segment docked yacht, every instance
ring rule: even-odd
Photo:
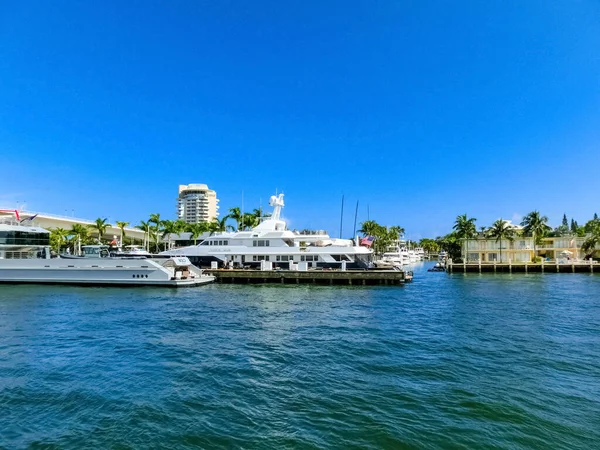
[[[33,283],[56,284],[140,286],[167,286],[172,287],[197,286],[214,281],[214,277],[204,274],[185,257],[177,256],[155,260],[143,257],[110,257],[107,246],[82,246],[84,256],[74,256],[52,257],[50,246],[50,233],[45,229],[33,226],[26,226],[11,218],[4,219],[0,224],[0,283]]]
[[[352,240],[330,238],[325,232],[316,232],[309,234],[303,234],[288,230],[285,221],[281,219],[281,211],[284,206],[283,193],[276,196],[271,196],[269,204],[274,208],[270,217],[264,218],[260,224],[248,231],[226,232],[206,236],[200,244],[164,251],[160,255],[176,256],[180,255],[189,258],[191,262],[199,266],[209,266],[213,262],[222,267],[249,267],[264,266],[264,262],[273,267],[288,268],[295,264],[307,268],[321,267],[326,268],[372,268],[372,252],[368,247],[355,245]]]

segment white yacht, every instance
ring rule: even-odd
[[[284,206],[283,193],[276,196],[271,196],[269,205],[274,208],[271,216],[263,219],[261,223],[249,231],[225,232],[206,236],[200,244],[164,251],[160,255],[185,256],[198,266],[209,266],[213,261],[222,267],[254,267],[264,265],[263,260],[273,267],[288,268],[295,264],[309,268],[321,267],[326,268],[368,268],[372,267],[372,252],[368,247],[355,245],[352,240],[330,238],[325,232],[319,232],[304,234],[288,230],[285,221],[281,219],[281,211]]]
[[[85,256],[74,256],[52,257],[50,246],[50,233],[45,229],[33,226],[26,226],[11,218],[4,218],[0,224],[0,283],[30,283],[96,285],[147,286],[168,286],[172,287],[195,286],[214,281],[214,277],[206,275],[186,258],[182,256],[159,259],[150,259],[142,257],[110,257],[107,246],[98,245],[81,247]]]

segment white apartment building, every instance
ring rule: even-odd
[[[177,217],[187,223],[209,222],[218,217],[219,201],[214,190],[210,190],[206,184],[191,184],[187,185],[179,185],[179,194],[177,200]]]

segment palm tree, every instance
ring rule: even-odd
[[[67,236],[69,235],[69,231],[59,227],[51,230],[50,239],[52,243],[56,248],[57,253],[60,253],[60,250],[65,241]]]
[[[476,219],[474,218],[468,218],[466,213],[457,217],[453,228],[456,232],[457,237],[465,240],[465,262],[468,258],[468,241],[476,236],[477,232],[475,223]]]
[[[123,246],[125,235],[125,233],[124,228],[128,226],[130,222],[118,221],[117,220],[116,224],[119,229],[120,229],[121,233],[121,237],[120,242],[121,240],[121,246]]]
[[[260,224],[260,218],[256,216],[252,213],[246,213],[243,215],[242,224],[242,230],[244,230],[251,229]]]
[[[181,219],[177,219],[174,223],[175,232],[179,237],[182,232],[186,231],[189,224],[183,220]]]
[[[508,225],[506,221],[501,218],[494,222],[488,231],[488,237],[496,238],[496,242],[500,241],[499,242],[500,252],[500,262],[502,262],[502,239],[509,240],[514,239],[514,229]]]
[[[536,253],[537,252],[536,248],[537,240],[545,235],[547,231],[551,229],[547,224],[548,220],[548,216],[542,216],[536,209],[525,216],[520,224],[524,227],[523,232],[533,235],[534,247],[534,257],[537,256]]]
[[[227,230],[232,228],[231,226],[227,225],[226,226],[226,221],[230,217],[226,216],[221,219],[215,218],[208,224],[209,226],[208,230],[209,230],[211,235],[216,232],[222,232],[227,231]]]
[[[361,228],[357,231],[363,234],[363,236],[376,236],[377,234],[381,234],[381,230],[382,226],[380,225],[375,221],[371,220],[367,220],[361,224]]]
[[[205,232],[209,231],[209,223],[205,222],[200,222],[202,223],[197,223],[187,224],[186,231],[190,232],[191,234],[190,238],[194,240],[194,244],[195,246],[197,242],[197,238]]]
[[[390,226],[389,231],[392,236],[393,240],[400,240],[401,236],[404,235],[405,231],[404,227],[398,226]]]
[[[152,231],[148,232],[153,235],[156,250],[158,251],[158,246],[160,227],[162,223],[161,219],[160,218],[160,213],[152,213],[148,221],[149,224],[154,224],[154,226],[149,228]]]
[[[72,241],[73,239],[73,253],[79,255],[81,252],[81,243],[87,241],[89,235],[88,228],[83,225],[75,223],[69,232],[69,234],[73,236]],[[74,245],[76,241],[76,246]]]
[[[162,222],[161,220],[162,230],[162,236],[163,240],[166,236],[167,237],[167,241],[168,249],[170,249],[171,239],[171,235],[174,234],[178,234],[177,231],[178,231],[178,227],[175,221],[169,220],[163,220]],[[167,247],[165,247],[165,250],[167,250]]]
[[[242,223],[244,215],[241,211],[239,207],[234,207],[229,209],[229,213],[228,215],[224,217],[224,219],[228,219],[228,218],[232,219],[236,221],[236,228],[239,232],[240,228],[240,225],[244,225]]]
[[[92,229],[97,230],[98,234],[98,243],[101,243],[101,239],[109,225],[106,218],[102,219],[101,218],[97,218],[94,224],[88,226]]]
[[[587,238],[583,243],[580,249],[586,254],[586,258],[591,258],[596,250],[596,248],[600,243],[600,221],[596,221],[594,226],[591,229],[590,235]]]
[[[144,233],[144,247],[148,252],[149,250],[149,244],[150,238],[151,226],[149,222],[141,221],[140,224],[135,227],[136,228],[142,230]]]

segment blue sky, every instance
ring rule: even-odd
[[[355,204],[359,201],[359,223],[369,217],[386,225],[402,225],[413,239],[448,233],[457,214],[467,213],[484,226],[501,217],[511,220],[537,208],[558,225],[564,211],[582,223],[600,210],[600,189],[597,177],[600,157],[600,3],[595,0],[460,1],[456,2],[248,1],[11,2],[0,5],[0,206],[26,204],[29,209],[88,218],[105,217],[137,223],[155,211],[174,219],[177,184],[206,183],[218,193],[222,213],[243,201],[249,211],[278,190],[286,193],[285,215],[293,227],[326,229],[338,236],[341,195],[347,200],[343,235],[351,234]]]

